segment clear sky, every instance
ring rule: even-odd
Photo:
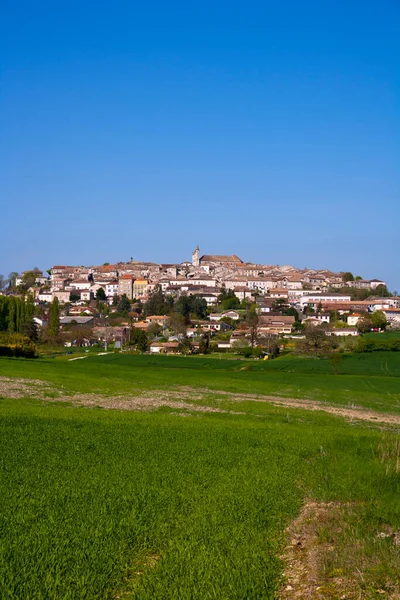
[[[196,243],[204,253],[237,254],[246,261],[351,271],[366,278],[384,278],[392,289],[400,289],[399,233],[400,221],[400,0],[316,0],[178,1],[2,0],[0,12],[1,93],[0,98],[0,274],[38,266],[45,269],[54,264],[95,264],[133,259],[171,262],[188,260]]]

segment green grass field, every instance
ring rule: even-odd
[[[328,360],[294,357],[290,355],[271,361],[253,361],[221,359],[202,357],[132,355],[109,354],[104,356],[87,355],[83,360],[69,361],[70,356],[32,360],[4,359],[0,361],[0,375],[41,379],[64,387],[67,391],[105,393],[112,394],[125,393],[138,394],[150,389],[169,389],[173,386],[207,387],[211,390],[223,390],[236,393],[257,393],[325,401],[343,405],[351,404],[373,408],[381,411],[400,412],[400,355],[395,352],[378,352],[372,353],[344,355],[338,374],[334,374],[332,367]]]
[[[282,408],[248,401],[236,407],[245,414],[219,413],[192,413],[164,407],[152,412],[130,412],[84,408],[52,401],[1,398],[0,402],[0,597],[6,599],[191,599],[275,599],[281,584],[284,565],[280,558],[285,542],[285,527],[294,519],[305,499],[351,503],[355,508],[346,518],[346,526],[336,540],[337,550],[326,563],[327,598],[335,598],[329,573],[362,574],[357,583],[362,598],[389,598],[393,590],[400,590],[400,557],[391,540],[376,538],[383,528],[400,529],[400,476],[396,469],[396,429],[374,427],[315,412]],[[69,362],[66,357],[34,360],[0,359],[0,376],[39,379],[72,393],[132,394],[184,385],[238,393],[276,394],[369,406],[398,413],[400,364],[396,352],[346,356],[336,376],[327,361],[282,358],[270,363],[197,358],[106,355]],[[343,550],[355,547],[350,559]]]

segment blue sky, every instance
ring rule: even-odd
[[[132,258],[165,262],[187,260],[197,243],[204,253],[235,253],[247,261],[352,271],[365,277],[386,279],[391,288],[400,289],[398,249],[400,218],[400,40],[398,34],[400,3],[396,0],[341,0],[217,2],[124,2],[3,0],[0,20],[1,84],[0,107],[0,197],[1,201],[0,274],[37,266],[47,269],[53,264],[95,264]]]

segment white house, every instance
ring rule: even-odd
[[[53,298],[57,297],[59,302],[62,303],[66,303],[70,301],[70,291],[66,291],[60,290],[58,291],[54,291],[53,294]]]
[[[229,310],[222,313],[221,314],[221,318],[226,317],[227,317],[233,320],[239,320],[240,316],[238,312],[233,310]]]
[[[41,290],[39,293],[38,297],[39,301],[44,302],[52,302],[53,297],[53,293],[51,291],[47,290]]]
[[[113,281],[106,283],[105,290],[106,296],[112,298],[116,295],[118,295],[118,281]]]
[[[359,334],[358,330],[357,329],[347,328],[340,328],[338,329],[333,329],[329,331],[326,332],[326,335],[331,336],[341,337],[352,336],[358,336]]]
[[[386,287],[386,282],[381,280],[375,279],[373,279],[370,281],[370,285],[371,289],[375,289],[379,286],[381,286],[381,285]]]
[[[246,286],[237,286],[233,288],[233,289],[235,296],[241,301],[248,299],[251,299],[252,295],[252,291]]]
[[[352,300],[350,295],[331,293],[313,293],[311,294],[304,295],[299,298],[299,303],[303,308],[307,305],[311,305],[316,307],[320,304],[328,303],[349,302]]]
[[[215,287],[216,284],[216,280],[206,275],[202,276],[197,276],[186,280],[187,285],[193,285],[211,287]]]
[[[352,327],[358,326],[357,325],[362,316],[361,314],[357,313],[353,313],[347,316],[347,324]]]

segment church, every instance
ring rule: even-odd
[[[204,255],[200,256],[200,250],[198,244],[192,254],[192,266],[197,267],[211,264],[233,268],[246,264],[236,255]]]

